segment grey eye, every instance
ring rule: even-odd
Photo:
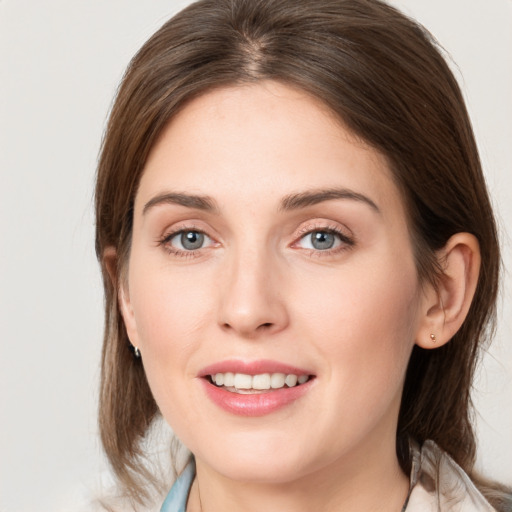
[[[184,250],[195,250],[199,249],[203,246],[205,239],[205,235],[197,231],[185,231],[178,235],[179,240]]]
[[[318,230],[312,231],[306,234],[300,239],[299,244],[302,248],[319,251],[326,251],[341,246],[343,243],[350,244],[350,240],[339,234],[333,231],[325,229],[327,230]]]
[[[334,246],[336,239],[334,234],[329,232],[323,231],[315,231],[310,234],[310,241],[312,247],[318,250],[326,250],[330,249]]]

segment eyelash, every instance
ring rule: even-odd
[[[335,248],[322,250],[318,249],[310,249],[304,248],[303,250],[308,252],[310,256],[326,256],[336,254],[348,250],[354,246],[356,242],[354,238],[349,236],[345,233],[335,226],[315,225],[309,225],[300,230],[291,246],[296,246],[305,237],[314,233],[327,233],[336,236],[340,240],[341,245]],[[199,233],[212,240],[204,231],[193,226],[188,227],[183,227],[166,234],[157,240],[157,245],[163,247],[167,253],[180,258],[192,258],[200,256],[200,252],[204,247],[192,250],[184,250],[178,249],[170,245],[170,241],[178,235],[189,232]]]

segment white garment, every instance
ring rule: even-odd
[[[495,512],[494,508],[490,505],[463,470],[444,452],[432,441],[426,441],[420,451],[416,443],[411,443],[412,467],[410,482],[411,482],[411,491],[405,512]]]

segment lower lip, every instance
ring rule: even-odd
[[[217,405],[228,412],[234,414],[241,416],[253,417],[266,415],[281,409],[294,402],[306,394],[310,389],[314,378],[305,383],[291,388],[284,388],[256,394],[239,394],[235,392],[228,391],[220,387],[215,386],[206,379],[202,378],[202,380],[207,396]]]

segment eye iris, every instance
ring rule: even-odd
[[[328,232],[323,231],[319,231],[311,234],[311,243],[314,248],[320,250],[326,250],[332,248],[335,242],[335,238],[333,234]]]
[[[204,242],[204,235],[196,231],[188,231],[181,234],[181,243],[184,248],[188,250],[193,250],[201,248]]]

